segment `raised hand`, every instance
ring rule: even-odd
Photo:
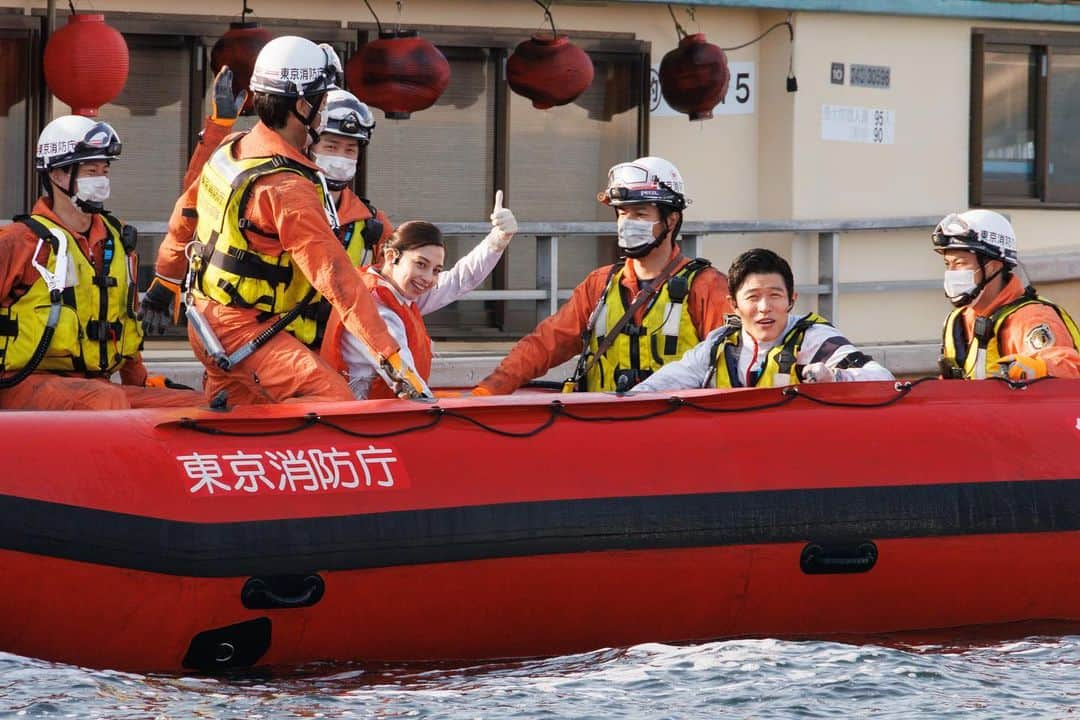
[[[210,118],[212,122],[223,126],[230,127],[234,124],[245,102],[247,93],[244,89],[234,96],[232,91],[233,79],[233,72],[227,65],[223,65],[215,77],[211,114]]]
[[[497,190],[495,197],[494,207],[490,217],[493,228],[498,231],[494,240],[495,247],[500,251],[505,249],[518,229],[518,223],[512,211],[503,207],[503,190]]]

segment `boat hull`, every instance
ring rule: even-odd
[[[810,637],[907,631],[1036,620],[1080,620],[1080,382],[1052,381],[1017,390],[998,383],[929,382],[899,394],[890,384],[805,389],[796,397],[777,390],[684,394],[677,405],[664,398],[531,397],[443,402],[440,410],[397,401],[206,412],[8,413],[0,421],[11,439],[12,471],[0,481],[0,574],[0,650],[89,666],[136,670],[199,671],[323,660],[394,661],[472,660],[560,654],[651,641],[678,642],[742,636]]]

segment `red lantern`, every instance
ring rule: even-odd
[[[680,112],[688,114],[691,121],[711,119],[715,107],[726,94],[730,78],[730,71],[725,53],[716,45],[706,42],[704,34],[699,33],[685,36],[681,39],[677,48],[667,53],[662,60],[659,72],[660,87],[664,98],[671,107]]]
[[[594,75],[593,63],[587,54],[564,36],[534,35],[531,39],[518,44],[507,63],[508,86],[515,92],[531,100],[534,108],[545,109],[570,103],[591,85]]]
[[[104,22],[104,16],[100,14],[72,14],[67,24],[50,37],[44,52],[44,73],[48,86],[57,97],[71,107],[74,114],[95,117],[100,106],[109,102],[119,94],[126,82],[129,64],[128,48],[122,34]]]
[[[223,65],[227,65],[233,72],[232,92],[237,95],[242,91],[247,91],[257,56],[264,45],[272,39],[271,33],[254,22],[234,22],[229,24],[229,30],[216,42],[211,51],[211,70],[216,75]],[[242,110],[243,114],[250,114],[253,107],[253,94],[249,91]]]
[[[450,66],[444,55],[430,42],[418,36],[415,30],[401,30],[396,33],[382,32],[377,40],[365,44],[348,61],[345,70],[348,87],[360,100],[383,110],[388,119],[407,119],[411,113],[430,107],[447,88],[450,78]]]

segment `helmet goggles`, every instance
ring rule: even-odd
[[[936,227],[932,234],[933,245],[937,248],[959,247],[978,243],[978,233],[960,214],[952,213],[944,218]]]
[[[42,170],[63,167],[83,161],[100,160],[110,161],[120,156],[122,149],[122,144],[114,129],[106,122],[96,122],[80,139],[63,139],[41,143],[37,149],[37,169]]]
[[[373,115],[367,106],[359,103],[330,102],[327,108],[327,126],[325,132],[355,138],[364,146],[370,141],[371,133],[376,123]]]
[[[646,168],[631,161],[613,166],[608,173],[607,189],[599,195],[600,202],[617,206],[622,205],[650,203],[658,203],[671,205],[680,210],[687,205],[681,187],[676,188],[660,180]]]
[[[931,236],[933,247],[938,252],[943,252],[948,249],[965,250],[1013,265],[1017,264],[1016,240],[1011,233],[1011,227],[999,228],[976,227],[963,216],[954,213],[945,217],[936,227]]]

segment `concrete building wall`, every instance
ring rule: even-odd
[[[719,116],[707,122],[691,123],[684,117],[652,117],[648,141],[650,153],[668,158],[681,168],[693,201],[687,220],[725,220],[898,217],[942,214],[967,206],[971,37],[973,27],[1036,27],[1018,23],[994,23],[964,19],[796,12],[794,68],[800,87],[796,94],[785,90],[789,47],[786,30],[775,31],[758,44],[728,54],[732,62],[755,62],[757,71],[756,106],[752,114]],[[937,290],[912,290],[883,294],[847,295],[841,302],[838,321],[856,342],[934,339],[948,305]],[[840,268],[843,281],[931,280],[940,277],[941,267],[924,230],[845,234],[841,242]],[[666,6],[658,3],[557,3],[552,7],[558,27],[571,37],[582,31],[627,32],[651,44],[654,65],[678,40]],[[481,0],[408,0],[401,20],[407,25],[519,28],[522,39],[543,26],[542,14],[534,3]],[[791,257],[799,283],[814,283],[817,270],[816,234],[714,237],[703,240],[700,251],[723,269],[738,252],[760,244]],[[743,43],[788,16],[784,12],[697,6],[692,22],[678,7],[679,19],[690,32],[704,32],[710,41],[724,47]],[[840,142],[822,139],[822,105],[888,109],[895,112],[895,141],[891,144]],[[1003,210],[1011,215],[1024,253],[1077,248],[1077,210]],[[313,0],[298,5],[290,0],[260,0],[256,19],[298,17],[344,23],[371,21],[363,3]],[[95,11],[221,16],[232,9],[215,0],[191,0],[181,5],[165,0],[94,0]],[[889,89],[860,88],[830,83],[830,63],[884,65],[892,69]],[[374,1],[384,24],[396,22],[393,2]],[[0,0],[0,6],[41,10],[40,0]],[[1066,282],[1053,288],[1061,298],[1075,298],[1080,292]],[[814,308],[814,298],[802,299],[800,309]]]

